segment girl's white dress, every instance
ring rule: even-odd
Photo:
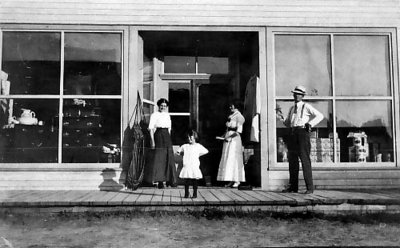
[[[241,182],[245,182],[245,175],[243,159],[243,152],[242,141],[240,135],[238,135],[223,143],[223,148],[217,176],[217,180],[220,181]],[[243,125],[245,121],[244,117],[242,115],[239,111],[237,111],[230,115],[226,124],[227,128],[227,132],[225,133],[225,137],[232,135],[235,131],[229,129],[236,129],[237,133],[241,134],[243,129]]]
[[[198,143],[193,143],[195,144],[185,144],[180,147],[177,151],[179,153],[183,152],[183,167],[181,171],[179,176],[180,178],[195,179],[199,179],[203,177],[200,168],[200,162],[199,157],[203,155],[208,153],[208,151],[205,147]]]

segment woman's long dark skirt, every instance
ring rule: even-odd
[[[175,165],[174,156],[170,134],[167,128],[157,128],[154,134],[155,149],[151,150],[149,154],[148,162],[145,169],[145,181],[149,183],[156,182],[167,182],[171,185],[177,185],[177,173]]]

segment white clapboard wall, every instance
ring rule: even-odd
[[[0,0],[0,23],[66,24],[103,24],[126,25],[221,25],[260,26],[268,25],[285,26],[325,26],[376,27],[391,27],[400,25],[400,0],[395,0]]]

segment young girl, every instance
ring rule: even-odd
[[[208,151],[205,147],[198,143],[198,134],[193,130],[191,130],[187,133],[188,143],[181,146],[177,151],[178,155],[183,155],[183,167],[180,173],[179,177],[185,179],[185,193],[184,197],[187,198],[189,197],[189,185],[192,184],[193,186],[193,193],[192,198],[197,198],[197,191],[198,179],[202,179],[202,174],[200,168],[200,162],[199,157],[208,153]]]

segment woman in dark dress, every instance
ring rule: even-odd
[[[148,166],[148,171],[149,181],[158,183],[158,188],[163,188],[164,186],[163,182],[165,182],[172,187],[177,187],[177,173],[175,165],[174,156],[170,134],[171,130],[171,118],[167,111],[169,103],[167,99],[162,98],[157,101],[158,111],[153,113],[150,118],[149,127],[151,147],[153,151],[153,155]]]

